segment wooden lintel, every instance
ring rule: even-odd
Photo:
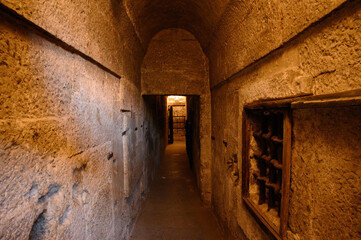
[[[290,107],[295,109],[298,108],[312,108],[346,106],[361,105],[361,89],[352,90],[343,92],[329,94],[317,95],[300,95],[289,98],[271,99],[266,100],[266,99],[256,101],[251,103],[245,104],[245,109],[251,109],[249,110],[258,109],[283,108],[287,108]]]
[[[330,99],[310,100],[293,102],[290,107],[294,109],[307,108],[318,108],[331,107],[335,107],[354,106],[361,105],[361,96],[359,97],[352,97],[340,98]]]

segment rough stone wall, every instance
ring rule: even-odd
[[[133,55],[142,59],[143,49],[123,6],[122,1],[114,0],[89,1],[85,0],[74,1],[70,0],[60,1],[33,0],[35,1],[21,0],[0,0],[1,3],[10,8],[71,46],[103,64],[107,67],[118,73],[123,73],[127,56],[123,54],[126,51],[133,51]]]
[[[295,110],[293,114],[294,124],[294,136],[292,166],[292,183],[291,188],[292,192],[289,224],[290,230],[289,239],[359,239],[361,235],[360,231],[361,219],[360,195],[361,169],[360,165],[361,155],[361,148],[360,144],[361,138],[361,106],[343,107]]]
[[[198,42],[193,35],[182,29],[168,29],[160,32],[153,38],[147,50],[147,53],[144,58],[142,68],[142,93],[146,95],[157,93],[157,94],[178,95],[199,95],[209,93],[208,74],[208,64],[206,59]]]
[[[242,200],[241,183],[232,173],[237,170],[228,168],[227,160],[234,158],[234,153],[238,158],[238,169],[241,173],[242,139],[242,111],[245,104],[264,99],[269,100],[277,98],[291,98],[303,95],[316,95],[361,89],[361,33],[361,5],[359,1],[349,1],[340,8],[307,29],[275,51],[269,53],[273,48],[265,44],[264,49],[258,50],[259,43],[273,38],[259,37],[256,42],[254,34],[259,35],[258,31],[249,29],[246,36],[233,38],[245,43],[240,54],[232,48],[238,46],[231,42],[227,45],[218,45],[230,50],[226,52],[212,48],[210,60],[210,68],[212,87],[212,157],[212,204],[223,225],[229,228],[233,237],[253,239],[269,239],[267,235],[247,209]],[[293,133],[291,168],[291,189],[288,239],[356,239],[361,237],[359,232],[360,224],[359,205],[361,200],[356,189],[360,189],[359,182],[359,165],[361,150],[353,145],[360,140],[360,106],[351,108],[293,110]],[[290,20],[283,19],[284,25],[293,30],[286,34],[299,33],[305,24],[293,26],[293,19],[298,18],[296,12],[306,10],[312,1],[302,1],[296,6],[295,11],[287,11]],[[323,6],[330,9],[311,13],[308,19],[318,19],[338,4],[334,2]],[[273,31],[274,25],[265,24],[263,29],[275,38],[279,31]],[[255,18],[251,11],[242,21],[260,22],[261,16]],[[227,34],[219,33],[217,37],[230,42],[232,37],[226,38]],[[254,61],[265,54],[264,58]],[[217,84],[226,79],[227,81]]]
[[[230,2],[225,10],[209,44],[205,50],[210,60],[210,73],[211,87],[215,86],[238,72],[259,59],[265,56],[270,52],[282,46],[289,40],[301,32],[308,26],[316,22],[338,6],[347,1],[344,0],[290,0],[284,1],[276,0],[260,1],[262,0],[250,1],[239,1],[235,0]]]
[[[211,196],[211,182],[210,178],[211,170],[211,154],[210,130],[211,126],[210,111],[210,95],[208,71],[208,62],[197,40],[187,31],[180,29],[168,29],[160,32],[151,41],[142,65],[142,94],[149,95],[200,95],[200,153],[200,158],[201,164],[200,172],[195,174],[198,176],[199,187],[201,191],[202,197],[206,204],[209,204]]]
[[[130,17],[134,23],[135,28],[145,48],[146,48],[154,35],[163,29],[174,28],[181,28],[186,29],[198,39],[203,48],[208,44],[217,25],[227,6],[232,0],[161,0],[124,0],[128,12]]]
[[[49,39],[47,35],[34,29],[26,20],[18,21],[6,13],[3,5],[0,14],[0,180],[0,239],[127,239],[160,158],[166,140],[165,135],[159,124],[165,121],[166,102],[164,98],[151,97],[145,102],[140,93],[140,67],[143,51],[121,4],[117,1],[76,1],[35,1],[0,1],[53,35],[54,39]],[[68,50],[70,46],[79,52],[74,54]],[[127,146],[124,142],[124,137],[128,137]],[[133,171],[135,166],[141,171]]]

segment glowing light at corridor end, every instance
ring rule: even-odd
[[[168,103],[185,103],[186,101],[186,97],[184,96],[168,96],[167,101],[168,99]]]

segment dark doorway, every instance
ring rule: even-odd
[[[185,129],[187,117],[187,97],[183,96],[168,96],[167,100],[168,110],[168,143],[171,144],[175,141],[185,141],[186,133],[186,129]]]

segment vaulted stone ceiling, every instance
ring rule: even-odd
[[[145,48],[156,33],[163,29],[170,28],[182,28],[192,33],[199,41],[204,50],[207,46],[212,37],[212,35],[230,0],[124,0],[125,6],[140,40]]]

